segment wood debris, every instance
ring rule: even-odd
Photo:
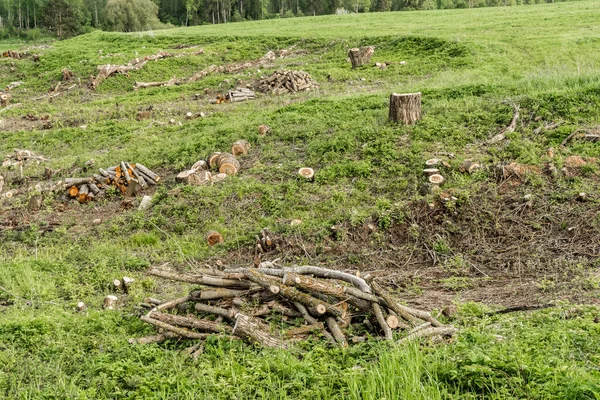
[[[25,53],[22,53],[17,51],[9,50],[3,52],[3,57],[6,58],[20,59],[28,54]]]
[[[262,79],[257,82],[256,87],[257,90],[264,93],[269,93],[277,95],[302,91],[307,91],[318,86],[317,82],[313,80],[309,74],[303,71],[289,70],[278,70],[269,76]]]
[[[353,69],[366,64],[369,64],[372,56],[374,54],[375,46],[366,46],[359,48],[353,48],[348,51],[348,57],[350,60]]]
[[[516,130],[518,118],[520,117],[520,107],[514,103],[513,107],[514,109],[514,113],[510,123],[507,127],[501,130],[500,132],[490,139],[488,141],[489,144],[494,144],[504,140],[507,133],[512,133]]]
[[[320,337],[337,346],[347,347],[351,343],[359,343],[365,340],[364,334],[383,339],[406,341],[421,337],[443,338],[452,336],[458,331],[452,326],[442,324],[428,312],[399,304],[377,281],[369,281],[345,272],[313,266],[302,266],[286,268],[244,268],[206,271],[195,275],[186,275],[159,269],[151,269],[148,273],[156,277],[199,285],[183,297],[167,301],[146,302],[139,305],[149,310],[141,319],[175,338],[202,340],[213,334],[232,339],[239,339],[267,347],[287,349],[296,342],[312,336]],[[130,343],[144,343],[157,342],[155,334],[151,340],[146,338],[132,339]],[[277,318],[277,331],[269,321],[273,318]],[[190,305],[195,310],[194,314],[189,314]],[[261,242],[270,236],[267,231]]]
[[[122,161],[119,165],[110,167],[106,169],[99,168],[99,174],[95,174],[91,177],[79,178],[65,178],[63,187],[67,190],[67,195],[71,198],[75,199],[81,203],[87,203],[104,194],[109,187],[117,190],[126,197],[135,197],[142,190],[151,185],[157,185],[161,177],[140,163],[131,163]]]
[[[219,93],[216,98],[210,100],[210,104],[215,104],[228,103],[239,102],[253,99],[256,97],[254,92],[247,88],[236,88],[235,90],[229,91],[224,95]]]
[[[109,64],[105,65],[101,65],[97,67],[98,71],[97,75],[91,77],[89,85],[90,89],[95,89],[107,78],[116,74],[123,74],[127,75],[130,71],[134,71],[142,69],[148,61],[156,61],[163,58],[172,57],[171,53],[159,52],[159,53],[141,58],[137,58],[124,65],[113,65]]]
[[[43,156],[35,154],[35,153],[29,150],[19,149],[14,148],[11,154],[6,155],[1,166],[6,167],[22,166],[25,163],[32,162],[38,163],[42,162],[50,161]]]
[[[177,79],[173,78],[167,81],[151,82],[136,82],[134,85],[134,90],[153,87],[165,87],[189,83],[193,83],[204,78],[209,75],[217,73],[226,73],[230,74],[240,72],[247,69],[254,68],[261,68],[275,60],[275,52],[269,51],[262,57],[256,60],[249,61],[218,66],[212,65],[207,68],[196,73],[188,78]]]

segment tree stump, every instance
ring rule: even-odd
[[[421,119],[421,93],[403,94],[392,93],[390,96],[389,119],[395,122],[401,122],[407,125],[412,125]]]
[[[348,57],[349,57],[352,64],[353,69],[366,64],[370,63],[371,58],[374,53],[374,46],[367,46],[369,47],[354,48],[350,49],[348,53]]]
[[[208,156],[207,160],[206,160],[210,168],[215,168],[217,165],[217,161],[219,157],[221,154],[221,152],[213,152]]]
[[[209,246],[213,246],[224,242],[223,236],[218,232],[216,231],[209,231],[206,236],[207,244],[208,242]]]
[[[217,160],[217,165],[220,173],[224,173],[228,175],[234,175],[240,170],[241,166],[237,160],[232,154],[228,153],[221,153]]]

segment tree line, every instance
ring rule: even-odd
[[[158,29],[170,26],[185,26],[234,22],[249,20],[296,17],[310,15],[416,10],[509,6],[523,4],[547,3],[566,0],[0,0],[0,37],[5,38],[13,36],[32,38],[48,33],[60,38],[69,37],[96,29],[127,32]]]

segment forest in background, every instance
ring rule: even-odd
[[[51,35],[60,38],[71,37],[96,29],[125,32],[144,31],[176,26],[187,26],[279,18],[335,14],[442,9],[511,6],[554,2],[568,0],[0,0],[0,39],[19,37],[28,40],[34,40],[46,35]]]

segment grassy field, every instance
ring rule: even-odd
[[[61,170],[58,178],[89,175],[84,163],[92,157],[99,168],[124,160],[139,161],[165,177],[153,194],[153,207],[146,212],[122,209],[120,196],[109,196],[84,205],[47,195],[41,211],[28,211],[28,195],[0,199],[0,395],[12,399],[72,398],[241,399],[480,399],[600,399],[600,273],[598,267],[600,229],[598,143],[574,139],[564,147],[559,144],[577,128],[597,132],[600,118],[600,52],[600,12],[594,0],[519,7],[312,17],[176,29],[139,34],[94,33],[28,50],[41,55],[41,61],[0,59],[1,83],[25,82],[11,93],[19,107],[0,113],[0,153],[23,147],[50,158],[49,162],[25,167],[22,181],[17,170],[0,169],[7,182],[5,191],[41,181],[45,166]],[[172,340],[159,344],[132,347],[127,340],[154,332],[140,320],[136,305],[146,297],[170,298],[187,292],[190,287],[163,282],[144,273],[151,266],[169,262],[172,269],[189,272],[204,266],[246,266],[254,261],[254,236],[266,226],[284,243],[273,257],[287,265],[305,263],[350,271],[370,272],[389,287],[400,300],[438,314],[446,306],[456,305],[456,314],[441,319],[461,329],[452,343],[395,345],[374,341],[336,350],[315,339],[287,351],[268,350],[218,338],[207,340],[204,355],[195,361],[181,351],[192,343]],[[251,83],[278,68],[303,69],[321,85],[316,90],[284,96],[260,95],[256,100],[235,104],[209,104],[209,99],[241,83]],[[241,159],[242,173],[212,186],[193,187],[174,182],[176,174],[213,151],[226,150],[241,137],[251,142],[253,151]],[[235,75],[213,74],[193,84],[133,91],[133,83],[188,77],[209,66],[256,59],[277,49],[290,49],[290,55],[259,71],[251,68]],[[387,122],[389,93],[422,91],[424,118],[412,127]],[[118,64],[163,50],[183,56],[148,63],[142,70],[106,79],[95,92],[85,86],[98,64]],[[352,70],[346,60],[347,48],[362,45],[377,45],[373,61],[393,62],[386,70],[368,67]],[[437,156],[448,163],[441,195],[424,190],[424,161]],[[110,282],[126,274],[137,281],[115,311],[101,310],[102,298],[111,292]],[[53,100],[31,100],[53,89],[67,66],[83,85]],[[522,112],[516,131],[497,144],[487,142],[511,121],[514,103]],[[556,306],[528,313],[489,314],[504,306],[548,304]],[[203,235],[213,228],[226,237],[222,246],[208,247]],[[305,165],[317,170],[314,184],[298,180],[295,171]],[[478,161],[483,167],[471,176],[458,170],[464,160]],[[529,172],[514,177],[500,167],[515,161]],[[49,116],[50,130],[23,116]],[[151,107],[152,119],[136,121],[137,112]],[[270,124],[273,133],[260,137],[257,126]],[[204,54],[192,55],[197,48],[173,49],[180,44],[203,47]],[[207,117],[186,121],[186,112],[201,112]],[[88,311],[75,312],[77,301],[88,303]],[[573,166],[572,156],[584,157],[586,165]],[[558,129],[537,129],[560,122]]]

